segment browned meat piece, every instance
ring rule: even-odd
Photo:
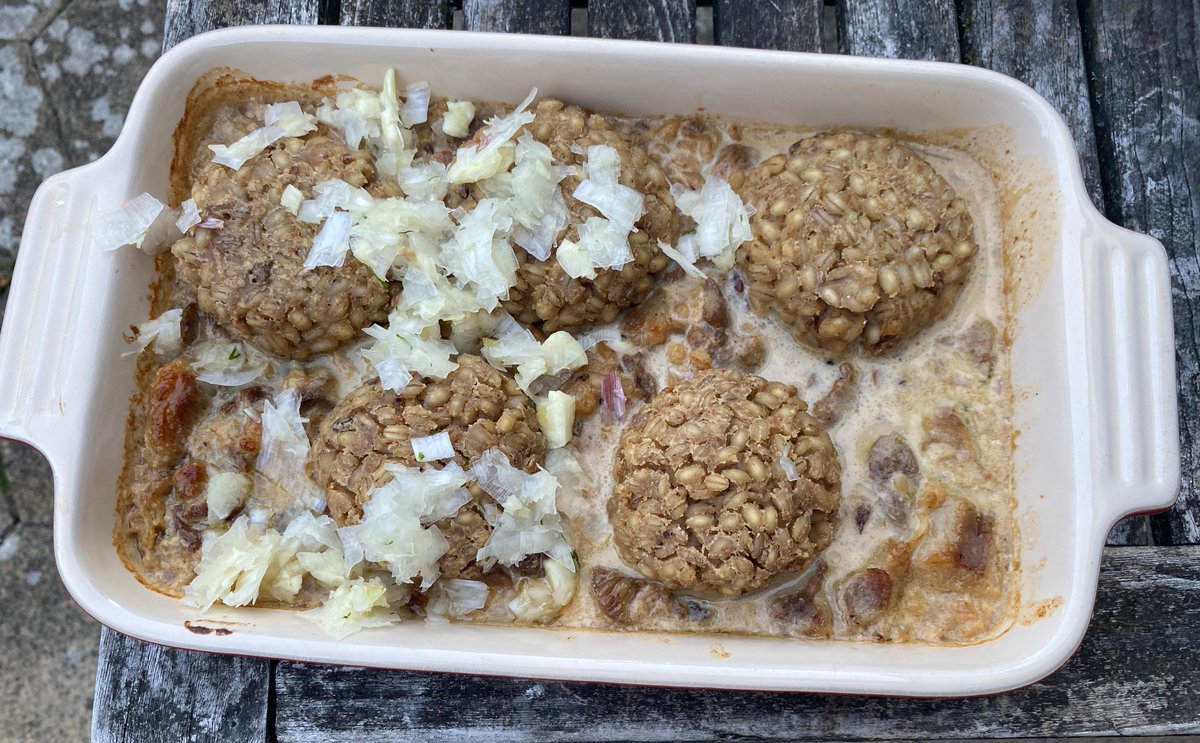
[[[734,190],[740,190],[744,184],[746,176],[759,158],[759,153],[752,148],[739,144],[731,144],[722,148],[711,170],[711,175],[728,181]]]
[[[893,433],[880,436],[873,444],[868,455],[868,469],[873,480],[880,484],[889,485],[895,475],[902,475],[914,482],[919,478],[920,472],[918,463],[912,450],[901,436]]]
[[[962,462],[977,462],[977,450],[974,437],[964,421],[952,407],[944,407],[931,416],[926,416],[921,420],[926,435],[921,445],[922,451],[934,450],[934,454],[941,459],[952,458]]]
[[[812,414],[823,426],[828,426],[837,421],[843,413],[852,403],[857,391],[857,373],[855,367],[848,363],[842,363],[839,367],[839,378],[835,381],[826,395],[813,406]]]
[[[438,526],[450,544],[450,548],[439,562],[440,571],[444,576],[469,580],[481,580],[484,574],[483,568],[476,560],[477,553],[486,543],[491,533],[491,527],[487,524],[479,501],[474,501],[462,507],[456,515],[437,522]]]
[[[169,507],[171,519],[177,533],[192,551],[198,550],[201,543],[200,531],[204,528],[208,512],[207,504],[204,498],[204,491],[208,478],[207,469],[202,462],[192,462],[177,468],[173,473],[174,498]]]
[[[995,361],[996,328],[986,319],[980,318],[967,328],[959,338],[957,344],[967,358],[971,361],[982,377],[990,379]]]
[[[689,350],[671,348],[667,357],[674,366],[690,366],[692,371],[701,371],[716,366],[737,368],[746,371],[754,371],[766,358],[766,349],[760,336],[741,334],[730,328],[726,302],[718,284],[710,278],[702,281],[690,278],[681,278],[664,284],[645,302],[631,310],[622,321],[622,333],[638,346],[650,348],[666,342],[674,334],[684,333]],[[677,374],[686,378],[690,373]]]
[[[301,222],[279,204],[284,187],[294,185],[310,198],[317,183],[338,178],[358,187],[367,186],[375,174],[369,153],[349,150],[345,145],[318,132],[303,138],[284,138],[235,171],[211,161],[201,169],[191,193],[203,217],[223,220],[223,226],[213,229],[195,227],[172,247],[180,280],[195,289],[199,307],[235,337],[278,357],[301,359],[333,350],[359,335],[362,328],[385,320],[391,293],[368,268],[349,255],[341,268],[323,267],[308,271],[303,266],[320,226]]]
[[[969,274],[977,247],[967,206],[948,183],[915,151],[892,138],[847,132],[811,136],[792,144],[789,154],[771,157],[751,172],[742,196],[757,210],[751,220],[755,239],[738,249],[738,262],[748,282],[751,307],[760,315],[772,314],[804,344],[840,356],[860,343],[867,353],[880,356],[930,325],[950,309]]]
[[[842,582],[838,591],[839,606],[847,620],[860,626],[867,626],[881,617],[890,607],[893,594],[893,583],[891,575],[881,568],[870,567],[856,572]]]
[[[297,364],[289,372],[283,383],[283,389],[295,389],[301,401],[301,416],[306,419],[305,430],[311,439],[324,417],[333,407],[336,401],[337,385],[333,375],[329,370],[317,367],[306,369]]]
[[[147,458],[154,464],[169,466],[183,456],[188,435],[207,402],[187,361],[176,360],[159,368],[151,384],[145,434]]]
[[[626,575],[615,570],[601,567],[593,570],[591,582],[592,594],[597,606],[605,616],[617,623],[635,627],[642,626],[657,618],[687,619],[689,611],[686,605],[667,590],[662,584]]]
[[[987,567],[992,549],[992,523],[990,518],[979,513],[971,503],[957,496],[950,496],[931,514],[928,532],[916,547],[913,558],[914,570],[927,585],[943,590],[961,590],[979,579]]]
[[[641,143],[614,125],[609,118],[551,99],[544,99],[535,104],[536,119],[526,128],[535,138],[549,147],[556,161],[569,165],[583,165],[588,146],[603,144],[613,147],[621,159],[620,183],[644,195],[644,212],[629,239],[633,260],[619,269],[601,269],[595,279],[571,278],[552,256],[546,261],[536,260],[520,249],[516,250],[519,263],[516,283],[503,305],[517,320],[548,332],[614,321],[623,309],[644,300],[654,288],[654,277],[671,263],[657,247],[658,240],[674,245],[679,235],[679,218],[669,193],[669,184],[659,165],[649,156]],[[559,239],[578,239],[578,227],[599,213],[572,196],[581,179],[578,175],[569,175],[560,184],[572,218]],[[476,185],[452,189],[447,204],[470,210],[482,195]]]
[[[827,569],[823,558],[818,558],[814,563],[808,576],[793,589],[773,597],[768,605],[768,613],[774,620],[788,625],[788,633],[794,636],[816,638],[827,638],[831,635],[832,621],[830,609],[820,591]]]
[[[400,395],[383,389],[377,379],[368,382],[345,398],[324,418],[312,443],[307,466],[314,482],[326,490],[330,514],[339,525],[356,524],[362,519],[362,506],[370,499],[371,492],[391,479],[383,465],[395,463],[411,467],[442,467],[442,462],[418,462],[411,446],[411,439],[446,431],[456,452],[453,461],[468,470],[487,449],[499,448],[515,466],[533,473],[543,462],[547,445],[538,425],[533,405],[512,379],[477,356],[461,355],[457,360],[460,366],[441,381],[415,377]],[[474,551],[485,542],[491,531],[478,506],[490,499],[475,486],[476,504],[465,506],[458,516],[437,522],[452,544],[441,564],[442,574],[454,578],[476,574],[465,563],[473,563]]]
[[[644,302],[631,310],[622,321],[621,328],[623,335],[636,345],[651,348],[662,344],[673,334],[686,332],[691,326],[702,325],[723,329],[728,327],[728,315],[725,300],[717,283],[713,279],[699,280],[687,278],[666,283]]]
[[[262,427],[261,422],[250,417],[245,411],[249,410],[257,415],[261,415],[264,400],[269,399],[269,391],[260,387],[249,387],[230,397],[211,415],[195,428],[189,442],[189,451],[192,458],[206,463],[217,470],[248,473],[252,471],[261,447]]]
[[[830,542],[840,500],[840,469],[830,437],[808,413],[795,388],[733,370],[712,370],[664,391],[636,415],[621,436],[613,470],[616,485],[608,505],[617,551],[627,563],[670,589],[703,596],[737,596],[761,588],[780,577],[800,571]],[[786,455],[794,471],[791,480],[780,463]]]
[[[587,364],[574,371],[560,390],[575,397],[575,420],[581,420],[595,413],[601,406],[601,383],[610,372],[617,372],[628,402],[652,400],[657,391],[657,382],[645,367],[643,358],[640,354],[632,356],[619,355],[605,343],[601,342],[587,352]]]
[[[650,153],[658,158],[670,182],[681,184],[692,190],[699,190],[703,185],[702,167],[715,158],[724,138],[719,125],[710,118],[698,115],[689,117],[674,117],[663,120],[651,131],[647,145]]]

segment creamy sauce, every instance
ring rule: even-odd
[[[912,445],[926,482],[943,483],[994,519],[997,559],[1011,563],[1011,401],[1007,355],[997,346],[994,370],[986,381],[946,343],[983,317],[1000,331],[1005,323],[1003,236],[997,193],[988,172],[966,154],[948,147],[915,147],[969,205],[980,250],[971,276],[951,313],[896,352],[881,359],[858,355],[848,360],[858,369],[857,400],[829,429],[842,466],[843,499],[835,539],[823,554],[827,569],[821,589],[834,614],[834,637],[922,641],[979,641],[1002,631],[1016,599],[1014,586],[1001,586],[994,605],[982,609],[967,628],[948,626],[964,617],[947,615],[944,622],[931,623],[926,615],[898,619],[883,638],[856,630],[839,611],[835,588],[844,578],[865,566],[889,539],[908,544],[928,530],[929,508],[914,508],[908,521],[899,525],[877,515],[883,510],[866,469],[867,451],[878,436],[897,432]],[[599,415],[592,417],[571,445],[595,483],[587,498],[588,511],[573,521],[575,544],[585,566],[615,568],[636,576],[616,553],[605,503],[613,488],[612,465],[622,426],[604,426]],[[797,343],[779,323],[754,315],[728,276],[722,285],[734,330],[762,336],[770,353],[755,373],[769,380],[795,385],[810,406],[824,396],[839,376],[838,365]],[[777,635],[787,632],[767,611],[768,602],[806,580],[811,570],[764,591],[744,598],[707,603],[710,616],[703,623],[664,620],[662,629]],[[958,462],[944,463],[921,452],[922,418],[950,405],[969,408],[978,451],[978,467],[964,469]],[[612,624],[599,612],[587,591],[581,591],[557,622],[563,626],[608,627]],[[764,159],[786,148],[799,134],[743,129],[741,142],[757,148]],[[666,345],[648,353],[648,366],[661,388],[667,383]],[[866,503],[874,513],[860,533],[855,522],[855,510]]]
[[[855,355],[847,360],[857,369],[856,398],[828,428],[842,466],[842,503],[834,540],[819,559],[825,570],[818,593],[830,610],[832,638],[956,643],[977,642],[1002,632],[1010,624],[1017,598],[1013,577],[1015,533],[1012,518],[1012,439],[1009,361],[1003,340],[1006,321],[1004,238],[999,197],[990,174],[962,149],[943,145],[913,145],[968,204],[980,250],[970,276],[951,313],[884,359]],[[856,626],[839,605],[838,587],[852,574],[878,562],[880,554],[897,548],[909,562],[930,529],[931,513],[950,495],[965,500],[987,517],[991,536],[987,567],[979,581],[950,591],[930,588],[915,567],[905,567],[898,598],[887,616],[865,628]],[[637,576],[617,555],[605,504],[613,488],[612,465],[622,425],[606,425],[598,413],[578,424],[570,447],[592,479],[581,512],[568,519],[569,536],[582,564],[577,593],[552,625],[567,628],[618,628],[599,610],[590,590],[590,571],[603,566]],[[735,270],[719,279],[734,331],[761,337],[769,353],[754,374],[796,386],[810,406],[826,394],[839,376],[838,364],[796,343],[781,325],[751,313]],[[642,629],[769,635],[798,634],[770,614],[771,601],[794,592],[818,567],[754,594],[724,601],[693,602],[689,618],[656,617]],[[919,461],[921,478],[910,510],[904,518],[886,518],[887,504],[867,471],[867,453],[879,435],[901,434]],[[302,367],[310,373],[319,368],[331,374],[340,400],[372,376],[359,344],[309,362]],[[939,444],[927,444],[926,419],[947,408],[960,412],[973,435],[973,455],[965,459]],[[806,131],[742,127],[734,134],[720,127],[721,143],[736,141],[755,148],[762,159],[783,151]],[[230,415],[217,411],[237,392],[222,392],[190,438],[187,449],[194,458],[227,469],[209,428]],[[959,348],[956,341],[981,319],[996,329],[991,374],[983,374]],[[299,506],[276,489],[258,481],[247,505],[285,518]],[[668,344],[642,352],[660,391],[679,370],[668,362]],[[496,590],[485,610],[472,617],[480,621],[512,621],[502,606],[513,597],[513,589]],[[256,382],[274,397],[293,364],[275,364],[265,381]],[[158,304],[174,302],[178,287],[155,297]],[[224,337],[204,327],[200,340]],[[308,603],[314,598],[305,592],[297,603]]]

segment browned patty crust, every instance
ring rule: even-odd
[[[222,226],[213,229],[195,227],[172,247],[180,280],[195,290],[199,308],[215,318],[231,335],[275,356],[300,360],[334,350],[359,335],[362,328],[386,319],[390,296],[388,287],[351,255],[341,267],[303,268],[320,226],[301,222],[279,204],[285,186],[293,185],[309,197],[318,182],[340,178],[355,187],[365,187],[375,174],[370,155],[316,132],[304,138],[284,138],[247,162],[238,171],[210,162],[199,171],[191,193],[203,218],[222,220]]]
[[[738,371],[715,369],[663,391],[636,415],[621,436],[614,466],[615,487],[608,508],[617,551],[626,562],[670,589],[703,596],[737,596],[764,587],[776,578],[802,570],[831,540],[840,501],[840,467],[830,438],[806,409],[795,388]],[[795,480],[791,480],[780,462],[785,455],[793,463]]]
[[[907,145],[887,137],[848,132],[819,134],[795,142],[787,155],[773,156],[751,171],[742,195],[755,210],[751,223],[755,239],[738,249],[738,264],[747,277],[751,307],[760,315],[774,314],[805,345],[841,356],[859,343],[868,354],[879,355],[920,332],[949,311],[970,272],[977,246],[966,204],[928,162]]]
[[[534,406],[512,379],[476,356],[462,355],[457,358],[459,366],[442,381],[415,377],[400,394],[384,389],[376,378],[352,392],[326,415],[314,438],[307,466],[314,481],[326,490],[330,515],[339,525],[358,524],[372,491],[392,478],[384,468],[385,464],[439,468],[450,461],[468,470],[487,449],[499,448],[514,466],[533,473],[544,460],[547,445],[539,427]],[[452,578],[479,578],[474,556],[492,532],[479,507],[490,498],[472,484],[475,502],[464,507],[458,514],[437,523],[452,545],[441,561],[442,574]],[[452,460],[420,462],[410,446],[413,439],[445,431],[456,452]]]

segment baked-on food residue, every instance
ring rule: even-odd
[[[389,71],[380,90],[344,77],[284,86],[217,69],[197,84],[177,133],[172,182],[181,233],[159,252],[150,319],[130,332],[141,348],[116,514],[115,544],[127,566],[148,586],[206,613],[215,605],[294,606],[338,637],[403,621],[454,621],[901,642],[972,643],[997,635],[1011,623],[1015,604],[1009,379],[999,213],[990,176],[966,151],[884,132],[748,126],[703,115],[653,118],[613,115],[534,95],[518,106],[451,99]]]

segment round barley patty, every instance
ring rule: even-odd
[[[429,380],[416,376],[400,394],[384,389],[376,378],[349,394],[326,415],[314,438],[307,465],[314,482],[326,490],[330,515],[341,526],[359,523],[372,491],[392,479],[384,465],[401,464],[408,467],[439,468],[449,460],[469,470],[486,450],[499,448],[514,466],[532,473],[543,463],[547,445],[538,425],[534,406],[512,379],[476,356],[458,356],[459,367],[442,380]],[[452,578],[478,579],[482,572],[474,557],[492,533],[480,506],[492,499],[472,483],[473,503],[464,506],[457,515],[437,522],[452,546],[440,563],[442,575]],[[411,445],[412,439],[444,432],[448,434],[455,451],[454,459],[435,462],[418,462]]]
[[[674,245],[678,238],[680,224],[665,174],[636,137],[617,128],[610,119],[550,98],[536,103],[534,120],[526,129],[533,137],[549,147],[556,163],[583,166],[588,146],[606,144],[617,150],[621,164],[620,183],[643,194],[645,211],[629,238],[633,260],[620,269],[598,269],[595,279],[573,278],[562,269],[553,255],[546,261],[537,260],[518,247],[516,251],[519,265],[516,283],[503,305],[516,319],[528,325],[536,325],[549,332],[614,321],[621,310],[646,298],[654,286],[654,276],[668,267],[670,261],[657,247],[658,239]],[[559,184],[570,212],[570,222],[557,241],[578,239],[578,226],[600,213],[571,196],[581,180],[579,176],[569,175]],[[469,210],[482,195],[474,185],[453,189],[447,202],[451,206],[462,206]]]
[[[840,469],[830,437],[808,413],[795,388],[738,371],[715,369],[663,391],[636,415],[621,436],[613,470],[615,486],[608,508],[617,551],[626,562],[671,589],[702,596],[737,596],[764,587],[777,578],[802,570],[830,542],[840,502]],[[793,465],[792,480],[780,461],[785,455]]]
[[[321,225],[303,224],[279,204],[284,187],[294,184],[308,198],[318,182],[338,178],[360,188],[373,179],[374,169],[367,152],[349,150],[346,145],[317,132],[304,138],[284,138],[235,170],[210,162],[201,169],[191,191],[202,217],[223,220],[223,226],[213,229],[195,227],[172,247],[180,280],[195,289],[199,308],[214,317],[231,335],[275,356],[300,360],[334,350],[359,335],[362,328],[386,319],[390,296],[388,287],[351,255],[341,267],[321,267],[311,271],[302,267]]]
[[[738,263],[747,278],[751,306],[760,315],[774,314],[804,344],[839,356],[859,343],[868,354],[880,355],[920,332],[949,311],[970,272],[977,246],[967,205],[917,152],[892,138],[849,132],[810,136],[793,144],[788,155],[773,156],[751,171],[742,195],[756,210],[751,222],[755,239],[738,250]]]

